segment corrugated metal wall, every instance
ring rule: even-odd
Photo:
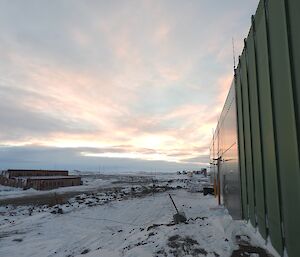
[[[299,61],[300,31],[299,26],[300,0],[266,0],[260,2],[256,13],[252,20],[252,25],[235,73],[237,95],[239,140],[241,163],[240,167],[241,171],[243,217],[250,220],[253,226],[257,226],[261,234],[266,239],[269,235],[273,245],[281,255],[285,246],[290,257],[300,256],[300,246],[298,242],[300,229],[300,182],[299,149],[299,75],[300,70]]]
[[[238,131],[239,164],[241,193],[241,209],[243,218],[250,221],[259,231],[265,239],[269,238],[275,249],[282,255],[285,248],[289,257],[300,257],[300,245],[299,241],[300,235],[300,171],[299,156],[300,132],[300,0],[261,0],[255,15],[252,19],[252,25],[249,33],[235,73],[235,83]],[[224,134],[219,134],[219,123],[213,141],[217,140],[222,142]],[[210,157],[215,159],[223,155],[221,153]],[[222,171],[222,163],[220,163],[219,171]],[[221,179],[221,188],[223,187]],[[227,205],[226,201],[222,201]]]

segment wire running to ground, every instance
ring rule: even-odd
[[[107,221],[121,224],[125,225],[129,225],[133,226],[140,227],[146,226],[150,224],[154,224],[157,220],[158,223],[158,219],[156,218],[149,221],[145,223],[139,224],[134,223],[130,222],[125,222],[117,220],[110,219],[104,218],[97,218],[87,217],[79,216],[68,214],[69,217],[79,218],[81,219],[92,220]],[[158,216],[161,216],[161,214],[163,211],[163,209],[158,206],[157,206],[159,210],[158,212]],[[170,205],[169,208],[171,211]],[[169,199],[168,200],[169,202]]]
[[[84,219],[89,220],[95,220],[104,221],[108,221],[112,222],[126,225],[139,226],[139,227],[142,226],[142,225],[126,222],[119,221],[110,219],[102,218],[98,218],[86,217],[71,215],[67,215],[71,217]]]
[[[145,223],[139,224],[134,223],[130,222],[127,222],[116,220],[104,218],[96,218],[79,216],[68,214],[69,217],[80,218],[78,219],[94,220],[103,221],[107,221],[111,222],[125,225],[129,225],[137,227],[142,227],[148,225],[152,223],[153,224],[157,221],[158,223],[158,219],[156,218]],[[179,197],[179,198],[196,200],[199,197],[191,198],[193,197],[180,196],[176,194],[172,193],[170,194],[176,198]],[[160,216],[163,211],[159,206],[157,206],[160,211],[158,212],[158,216]],[[173,208],[167,203],[168,208],[171,211],[173,211]],[[166,201],[169,202],[169,199]]]

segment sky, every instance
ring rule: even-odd
[[[233,77],[233,63],[232,38],[234,38],[236,57],[242,52],[243,40],[247,35],[250,27],[251,16],[255,11],[259,0],[110,0],[0,0],[0,169],[15,168],[53,168],[104,171],[174,171],[184,169],[198,169],[207,165],[211,138]]]

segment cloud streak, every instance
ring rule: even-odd
[[[211,137],[211,131],[215,125],[232,79],[231,38],[233,34],[241,42],[247,31],[250,14],[254,12],[257,0],[250,0],[245,3],[233,0],[219,3],[204,1],[76,1],[64,0],[59,2],[30,0],[25,2],[1,1],[0,6],[0,48],[6,51],[0,51],[0,121],[0,137],[2,148],[20,146],[24,151],[39,146],[54,149],[61,153],[64,149],[66,157],[71,149],[74,158],[94,160],[98,158],[114,161],[118,158],[151,161],[157,160],[176,164],[203,165],[207,162],[208,148]],[[8,161],[15,158],[5,155]]]

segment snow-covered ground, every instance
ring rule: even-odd
[[[155,178],[155,188],[151,183],[142,185],[134,183],[126,185],[125,180],[120,188],[109,187],[105,190],[100,192],[96,191],[90,194],[78,192],[77,196],[73,197],[63,204],[36,206],[15,206],[9,205],[0,207],[0,257],[24,256],[37,257],[51,256],[64,257],[83,256],[92,257],[101,256],[108,257],[113,256],[198,256],[219,257],[233,256],[232,252],[242,246],[253,246],[264,247],[264,243],[244,221],[233,221],[231,217],[223,207],[219,207],[214,196],[204,196],[195,189],[187,190],[193,188],[197,180],[207,183],[205,178],[196,176],[189,180],[182,177],[171,177]],[[186,214],[187,222],[179,224],[173,223],[173,216],[176,212],[169,197],[170,192],[178,208]],[[89,183],[97,187],[98,182],[106,184],[101,180]],[[266,255],[251,255],[254,256],[268,256]]]
[[[81,175],[82,179],[83,185],[80,186],[64,187],[56,189],[43,191],[33,190],[35,189],[22,190],[21,188],[9,187],[0,185],[0,200],[4,199],[27,196],[34,196],[43,195],[51,193],[55,193],[78,192],[87,192],[96,191],[105,188],[115,186],[124,186],[130,184],[148,184],[153,182],[153,179],[159,183],[163,183],[168,181],[172,181],[172,183],[177,183],[181,184],[185,181],[197,181],[196,175],[193,179],[183,175],[179,176],[170,174],[146,175],[148,174],[96,174],[84,173],[80,174],[76,173],[76,175]]]
[[[24,191],[20,188],[10,187],[8,186],[0,185],[0,197],[4,198],[5,197],[9,195],[16,194],[16,192],[19,192]]]
[[[114,181],[113,179],[109,180],[86,178],[85,177],[82,179],[84,184],[81,186],[64,187],[56,189],[43,191],[40,191],[33,189],[24,190],[20,188],[11,187],[0,185],[0,200],[3,199],[19,197],[33,195],[42,195],[46,194],[50,192],[52,193],[56,192],[57,193],[62,193],[72,191],[84,192],[85,191],[96,190],[105,186],[110,185]]]

